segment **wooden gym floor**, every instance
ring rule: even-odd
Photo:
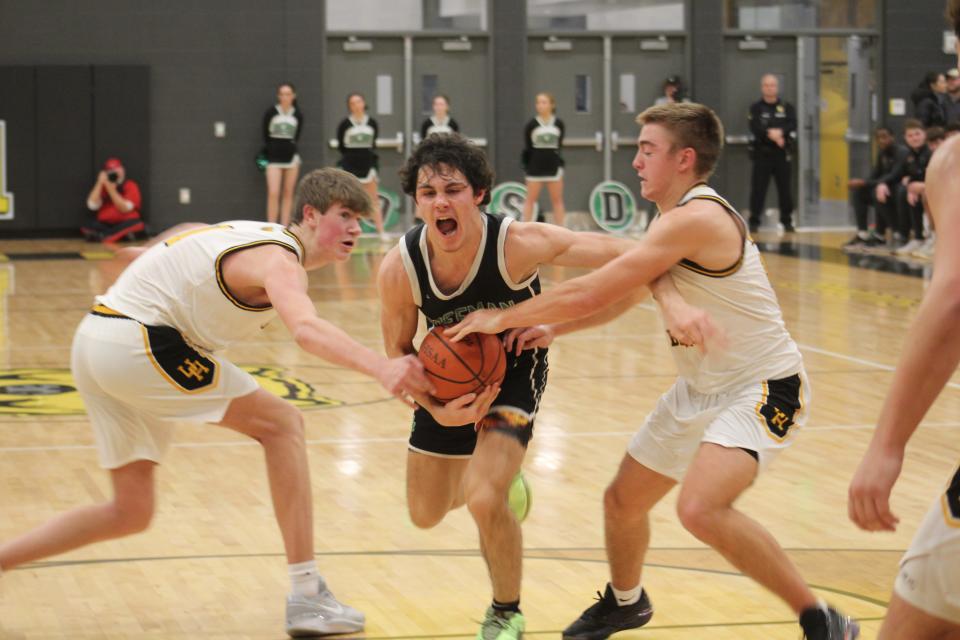
[[[862,620],[865,640],[875,637],[899,559],[928,506],[960,457],[960,378],[950,383],[915,437],[892,503],[902,522],[897,534],[866,534],[846,519],[846,487],[870,436],[911,318],[922,296],[926,266],[842,256],[839,235],[798,234],[791,242],[764,237],[767,264],[789,327],[803,352],[813,388],[810,422],[794,444],[739,504],[769,528],[822,596]],[[287,577],[258,445],[221,428],[186,425],[178,428],[175,448],[159,471],[159,514],[146,534],[87,548],[5,574],[0,580],[0,638],[282,639]],[[276,321],[257,339],[228,353],[235,362],[254,368],[265,385],[305,406],[316,514],[315,546],[321,568],[338,597],[367,612],[369,639],[472,638],[491,595],[472,520],[462,508],[430,532],[413,528],[405,514],[404,464],[410,412],[372,381],[301,353]],[[554,637],[587,606],[607,578],[602,539],[601,496],[634,430],[676,377],[666,341],[651,306],[644,304],[604,327],[559,339],[552,348],[550,380],[524,468],[534,490],[534,508],[523,528],[526,548],[523,604],[530,638]],[[1,241],[0,260],[0,540],[11,537],[67,508],[106,498],[109,478],[97,466],[91,433],[69,378],[69,347],[74,328],[91,304],[108,264],[96,247],[75,241]],[[654,511],[652,546],[644,579],[657,611],[649,626],[616,638],[691,639],[796,639],[800,631],[787,607],[735,571],[678,525],[672,492]],[[378,245],[369,244],[347,264],[311,275],[311,291],[320,313],[374,348],[382,348],[373,278],[380,258]],[[546,284],[577,273],[545,269]]]

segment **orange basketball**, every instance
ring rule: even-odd
[[[458,342],[454,342],[442,334],[444,327],[433,327],[423,340],[418,355],[431,381],[436,389],[434,396],[437,400],[444,403],[471,392],[479,393],[484,387],[501,382],[506,374],[506,355],[501,339],[494,335],[474,333],[468,335]]]

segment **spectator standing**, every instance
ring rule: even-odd
[[[796,136],[797,123],[795,107],[779,98],[779,79],[774,74],[765,74],[761,80],[762,98],[750,106],[749,113],[749,126],[752,140],[753,168],[751,180],[749,231],[756,232],[759,228],[769,182],[772,175],[776,185],[781,223],[785,232],[794,232],[792,220],[793,202],[791,191],[791,149]]]
[[[289,225],[294,191],[297,183],[301,161],[297,148],[297,143],[303,130],[304,118],[302,110],[297,106],[295,87],[290,83],[283,83],[277,87],[277,103],[266,111],[263,118],[262,127],[265,146],[263,151],[267,161],[265,169],[267,188],[267,221],[274,223],[279,220],[283,226]]]
[[[522,213],[522,220],[526,222],[533,221],[533,208],[541,192],[543,185],[547,185],[552,207],[553,222],[562,227],[565,223],[565,205],[563,199],[563,189],[564,163],[561,152],[565,130],[564,123],[556,115],[556,100],[551,93],[541,92],[536,95],[535,104],[536,116],[527,123],[524,130],[525,146],[521,160],[524,169],[527,194]]]
[[[947,122],[947,83],[944,73],[929,72],[911,94],[911,99],[914,105],[914,117],[921,122],[924,129],[933,126],[945,126]]]
[[[946,105],[946,119],[948,125],[953,122],[960,122],[960,71],[956,68],[952,68],[945,73],[947,94],[945,103]]]
[[[663,94],[655,100],[655,105],[670,104],[687,101],[682,82],[679,76],[673,75],[665,79],[663,85]]]
[[[458,123],[449,114],[450,102],[448,97],[442,94],[438,94],[433,98],[432,105],[433,114],[422,123],[420,133],[422,139],[426,139],[427,136],[437,133],[444,133],[459,132],[460,128]]]

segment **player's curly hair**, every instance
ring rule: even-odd
[[[490,203],[490,193],[494,178],[494,173],[483,150],[459,133],[444,133],[430,135],[417,146],[400,171],[401,185],[404,193],[415,198],[419,172],[423,167],[442,174],[447,171],[456,170],[461,172],[476,194],[483,193],[481,206]]]
[[[946,17],[958,38],[960,38],[960,0],[948,0],[946,8]]]

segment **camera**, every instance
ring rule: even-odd
[[[114,171],[108,171],[107,174],[107,178],[109,181],[114,183],[118,182],[119,176],[118,172]]]

